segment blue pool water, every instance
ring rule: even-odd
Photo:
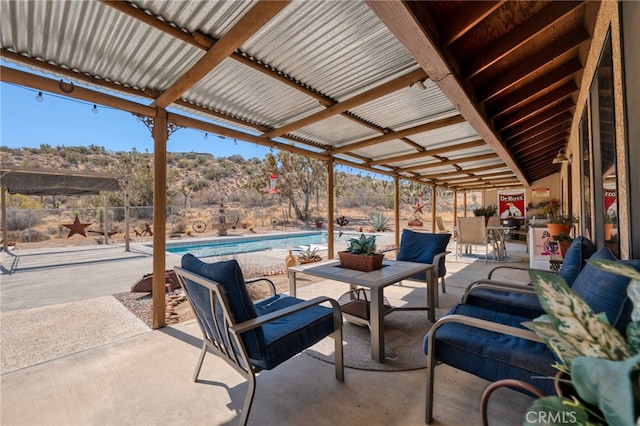
[[[308,232],[306,233],[294,233],[271,235],[245,236],[239,237],[225,237],[218,239],[186,243],[182,242],[178,243],[167,243],[166,251],[180,255],[190,253],[197,257],[205,257],[226,255],[259,251],[270,249],[289,249],[293,250],[301,246],[305,246],[323,244],[327,244],[327,234],[322,232]]]

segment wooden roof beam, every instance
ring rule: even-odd
[[[515,28],[510,32],[493,43],[472,60],[466,68],[464,78],[469,79],[483,71],[534,39],[537,36],[553,26],[556,21],[569,14],[579,7],[583,6],[585,2],[574,2],[564,1],[562,2],[551,2],[543,9],[535,15]]]
[[[418,69],[398,78],[345,100],[301,119],[287,124],[264,134],[265,137],[277,137],[310,125],[364,104],[372,101],[382,96],[392,93],[409,86],[417,81],[428,78],[426,74],[422,69]]]
[[[382,164],[386,164],[403,161],[407,161],[421,158],[425,156],[444,154],[456,151],[475,148],[484,146],[487,144],[481,139],[468,142],[435,149],[424,149],[419,152],[403,155],[370,161],[366,163],[371,166]]]
[[[498,168],[502,168],[507,167],[503,164],[495,164],[493,165],[484,166],[471,169],[462,170],[458,170],[450,172],[443,172],[433,175],[422,175],[423,178],[430,179],[439,179],[443,177],[452,176],[459,176],[465,174],[472,174],[484,171],[491,170]]]
[[[445,46],[449,46],[457,40],[501,6],[507,0],[499,1],[475,1],[466,3],[462,11],[454,17],[448,25],[441,29],[440,40],[441,45]]]
[[[443,57],[439,49],[424,27],[417,19],[406,3],[400,0],[383,1],[366,0],[367,5],[372,9],[395,36],[400,41],[438,86],[445,96],[452,101],[466,120],[478,133],[483,140],[493,149],[524,185],[528,185],[527,179],[520,167],[497,136],[488,120],[476,105],[476,101],[469,96],[453,72],[451,67]]]
[[[332,149],[330,153],[334,155],[351,151],[361,148],[385,142],[390,140],[403,138],[403,137],[425,132],[461,123],[462,123],[466,120],[462,116],[456,115],[427,123],[407,129],[395,132],[393,131],[380,136],[346,145]]]
[[[551,70],[524,87],[510,94],[502,99],[486,103],[487,108],[490,110],[492,119],[496,119],[511,112],[526,103],[532,98],[537,97],[546,92],[555,89],[555,85],[559,85],[565,82],[572,77],[578,72],[582,70],[582,65],[576,57],[560,66]]]
[[[546,110],[541,113],[536,115],[514,127],[508,131],[502,133],[503,140],[508,141],[518,136],[527,135],[534,136],[549,128],[566,121],[570,121],[573,119],[570,109],[574,107],[573,101],[568,99],[553,107]]]
[[[526,138],[518,138],[514,140],[509,143],[509,148],[512,150],[517,150],[519,146],[524,144],[528,145],[532,144],[539,143],[544,140],[555,136],[561,134],[565,134],[568,136],[567,130],[570,128],[563,124],[560,124],[548,130],[533,137]]]
[[[568,54],[579,47],[583,42],[588,41],[590,36],[585,29],[581,27],[574,30],[553,44],[534,55],[529,58],[484,86],[482,90],[478,92],[478,102],[487,102],[502,93],[533,73],[546,68],[552,68],[554,64],[568,62],[571,58],[567,57]]]
[[[497,154],[491,153],[487,154],[472,156],[470,157],[458,158],[454,160],[445,160],[437,162],[409,167],[403,167],[402,170],[405,171],[411,171],[420,170],[437,167],[462,163],[476,161],[491,159],[499,158]]]
[[[288,5],[290,1],[278,0],[259,0],[246,14],[237,21],[235,25],[198,60],[195,65],[188,70],[151,104],[151,106],[165,108],[171,104],[190,89],[228,57],[240,46]]]
[[[508,116],[506,116],[499,120],[496,120],[496,127],[499,131],[503,131],[512,127],[538,114],[546,109],[550,108],[559,102],[569,97],[579,90],[574,81],[571,81],[543,96],[517,110]]]

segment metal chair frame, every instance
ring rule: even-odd
[[[335,370],[336,378],[340,381],[344,381],[342,315],[337,301],[327,297],[319,297],[240,323],[235,323],[230,315],[227,301],[218,283],[179,267],[174,267],[178,279],[194,312],[203,336],[203,344],[193,377],[193,381],[197,382],[206,354],[208,350],[221,358],[248,381],[248,389],[239,421],[240,425],[246,425],[254,397],[256,384],[256,374],[263,369],[252,364],[241,336],[245,332],[258,328],[267,323],[322,303],[329,302],[333,310],[333,321],[334,327],[333,336],[335,343]],[[207,289],[210,296],[210,304],[209,308],[214,322],[215,333],[208,332],[205,326],[206,322],[201,311],[195,305],[185,283],[185,278]],[[251,280],[245,280],[246,285],[261,281],[270,282],[271,294],[275,295],[275,287],[270,280],[263,278]],[[218,316],[222,309],[222,322]]]

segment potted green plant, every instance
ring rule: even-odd
[[[323,260],[321,256],[317,254],[318,250],[317,246],[312,249],[310,244],[306,250],[297,256],[297,259],[300,264],[304,264],[316,262]]]
[[[547,223],[547,227],[550,235],[553,237],[563,233],[569,234],[570,233],[574,223],[578,223],[578,218],[573,215],[556,215],[551,217],[550,217]]]
[[[631,278],[626,291],[634,306],[632,321],[628,324],[626,341],[602,314],[595,314],[579,295],[570,289],[561,278],[552,274],[530,270],[532,282],[542,306],[547,315],[524,324],[541,337],[559,360],[554,366],[570,379],[564,380],[576,393],[571,396],[549,396],[537,400],[529,407],[528,412],[546,412],[548,419],[556,419],[544,424],[551,425],[560,424],[571,416],[572,424],[581,425],[608,424],[635,425],[638,414],[635,407],[640,406],[640,391],[637,385],[640,372],[640,273],[631,267],[612,260],[588,260],[594,266]],[[537,416],[525,416],[525,425],[540,424]]]
[[[338,252],[341,267],[351,269],[367,272],[381,268],[384,254],[380,253],[376,253],[376,235],[367,236],[362,234],[357,238],[350,238],[347,250]]]
[[[484,216],[485,218],[485,223],[489,222],[488,221],[488,218],[497,214],[497,209],[498,209],[496,205],[494,205],[490,204],[485,206],[479,207],[477,208],[472,211],[474,215],[474,216],[479,217]]]

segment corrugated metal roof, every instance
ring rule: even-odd
[[[170,101],[169,109],[205,118],[207,123],[244,131],[253,142],[287,150],[279,141],[318,153],[328,148],[326,154],[338,156],[344,163],[390,174],[397,173],[420,182],[420,175],[432,177],[435,172],[448,174],[460,167],[464,170],[516,161],[498,148],[504,159],[485,157],[494,151],[489,145],[477,146],[480,134],[461,118],[456,106],[422,70],[420,65],[367,3],[360,1],[292,1],[246,38],[237,40],[237,49],[229,57],[217,58],[216,42],[235,43],[229,36],[243,18],[258,8],[278,7],[268,2],[250,1],[179,1],[143,0],[131,2],[46,1],[33,2],[0,0],[0,40],[3,58],[102,90],[126,92],[127,96],[138,96],[148,104],[180,80],[185,89]],[[190,72],[202,70],[204,77],[189,81]],[[215,66],[200,62],[205,57],[214,57]],[[406,4],[400,2],[393,7],[405,8]],[[527,154],[517,160],[526,162]],[[505,166],[503,171],[516,175]],[[413,9],[424,5],[410,4]],[[439,19],[449,19],[444,13]]]

